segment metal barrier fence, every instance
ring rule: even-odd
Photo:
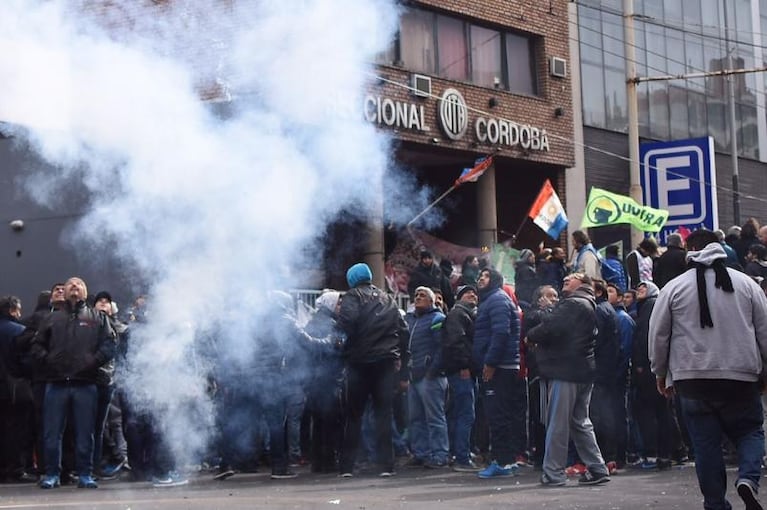
[[[296,298],[297,305],[300,303],[306,307],[313,309],[315,308],[317,298],[322,294],[322,290],[306,289],[293,289],[288,292]],[[408,294],[398,294],[395,299],[400,309],[407,310],[410,303]]]

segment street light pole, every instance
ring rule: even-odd
[[[643,203],[642,191],[640,181],[639,142],[637,84],[637,75],[635,51],[634,17],[633,0],[623,0],[624,45],[626,68],[626,77],[629,155],[630,196],[638,203]],[[631,249],[635,247],[643,240],[643,232],[632,226],[631,231]]]
[[[734,225],[741,225],[740,213],[739,172],[736,117],[735,88],[735,76],[731,74],[726,76],[728,87],[728,100],[730,143],[732,174],[733,206],[733,217]],[[736,46],[730,47],[729,30],[727,0],[723,1],[724,10],[725,50],[727,53],[727,66],[730,70],[734,68],[733,55]]]

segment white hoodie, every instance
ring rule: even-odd
[[[701,328],[696,269],[689,269],[662,288],[650,318],[648,353],[651,361],[651,370],[659,377],[666,377],[670,372],[672,380],[701,379],[722,379],[749,382],[758,381],[767,362],[767,299],[761,288],[746,274],[727,268],[735,293],[728,293],[715,287],[715,272],[711,269],[705,271],[706,290],[713,327]],[[728,257],[719,243],[711,243],[699,252],[689,252],[687,259],[708,266],[716,260]]]

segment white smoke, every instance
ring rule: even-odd
[[[323,240],[316,237],[342,211],[365,211],[381,191],[375,183],[392,179],[388,139],[362,120],[361,108],[351,116],[338,103],[360,106],[375,54],[390,42],[398,16],[392,0],[166,0],[3,0],[0,12],[0,120],[24,126],[21,132],[53,167],[30,176],[27,186],[39,201],[55,205],[74,199],[60,191],[65,184],[84,187],[87,203],[76,204],[88,211],[78,227],[77,245],[84,250],[107,250],[136,271],[136,279],[149,285],[150,310],[148,326],[134,330],[131,347],[132,372],[131,393],[161,421],[179,463],[201,452],[210,439],[212,412],[206,381],[210,360],[199,339],[213,337],[217,350],[232,358],[253,356],[253,339],[265,320],[262,306],[266,289],[292,287],[300,253],[315,258]],[[233,97],[234,111],[225,119],[215,115],[200,96]],[[423,204],[423,193],[401,217],[406,222]]]

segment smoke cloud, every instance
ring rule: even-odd
[[[398,15],[393,0],[300,0],[285,2],[251,0],[57,0],[4,0],[0,12],[0,120],[23,126],[16,132],[53,166],[33,171],[26,182],[28,191],[42,203],[60,205],[75,198],[84,214],[73,244],[90,255],[98,249],[123,261],[150,295],[146,326],[133,329],[129,354],[128,384],[131,397],[160,422],[179,464],[198,456],[210,442],[214,416],[207,381],[215,363],[245,366],[258,352],[257,337],[271,317],[265,304],[268,290],[293,287],[308,257],[321,252],[321,233],[345,211],[364,211],[380,197],[379,183],[386,172],[387,189],[416,190],[413,181],[399,181],[391,164],[390,140],[361,119],[361,104],[375,54],[390,43]],[[421,189],[405,204],[397,203],[398,222],[406,222],[428,202]],[[218,114],[200,97],[233,98],[226,115]],[[84,193],[77,198],[59,191],[73,184]]]

